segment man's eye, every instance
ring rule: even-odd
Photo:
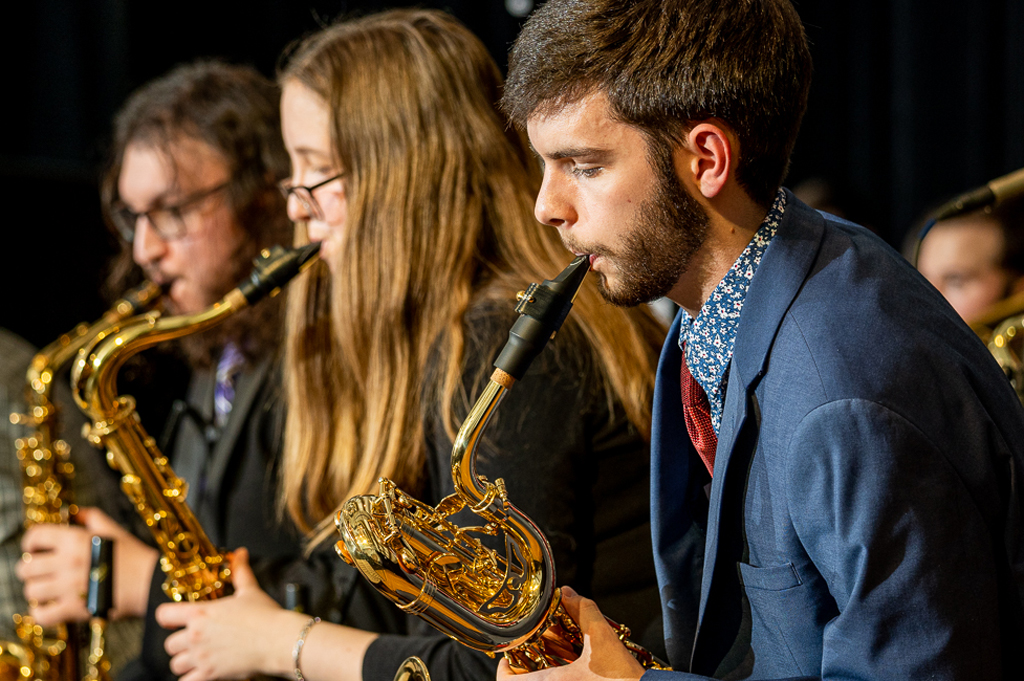
[[[573,166],[572,171],[573,175],[590,178],[596,176],[602,168],[600,166],[590,167]]]

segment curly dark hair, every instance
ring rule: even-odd
[[[638,129],[646,137],[651,156],[660,166],[671,167],[671,148],[681,142],[696,122],[713,118],[723,120],[740,138],[736,178],[753,200],[767,209],[784,178],[806,105],[812,70],[808,43],[799,16],[788,0],[548,0],[529,18],[511,50],[502,108],[519,128],[533,115],[545,115],[598,91],[607,95],[613,117]]]
[[[183,139],[199,141],[214,149],[227,162],[230,175],[228,196],[239,225],[250,236],[228,266],[236,269],[239,279],[249,270],[251,261],[262,249],[275,244],[291,246],[294,231],[286,213],[284,197],[276,190],[276,181],[289,173],[289,161],[280,135],[279,88],[253,68],[206,60],[183,65],[134,91],[115,118],[109,162],[101,183],[101,201],[105,220],[112,229],[111,211],[118,199],[117,190],[125,150],[131,143],[143,143],[165,150]],[[249,360],[280,344],[282,302],[274,299],[241,313],[213,331],[184,338],[182,346],[193,365],[209,366],[227,339],[235,340]],[[121,240],[121,251],[115,259],[106,283],[106,294],[112,298],[141,279],[141,270],[133,264],[131,244]]]

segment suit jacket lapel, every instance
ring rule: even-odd
[[[200,480],[208,457],[207,425],[212,419],[214,384],[213,372],[208,370],[197,370],[193,372],[187,395],[187,403],[202,420],[198,420],[191,415],[181,418],[174,440],[173,452],[168,452],[176,475],[193,486]],[[192,492],[186,499],[195,511],[199,501],[196,492]]]
[[[690,465],[700,460],[690,441],[683,418],[679,380],[682,355],[677,343],[681,316],[677,316],[667,336],[659,363],[653,403],[651,455],[651,521],[656,570],[664,608],[663,614],[666,649],[673,664],[679,667],[689,660],[696,629],[696,613],[704,551],[703,517],[706,501],[703,490],[704,476],[690,476]]]
[[[734,620],[737,613],[708,606],[725,574],[735,582],[736,567],[731,563],[741,556],[724,556],[720,566],[719,555],[725,548],[742,540],[742,536],[722,536],[742,520],[742,497],[752,455],[756,448],[759,419],[755,389],[768,369],[770,352],[782,320],[808,277],[824,237],[824,218],[787,192],[787,207],[779,230],[766,252],[754,276],[743,307],[730,368],[730,379],[719,437],[708,519],[708,532],[699,609],[699,620],[691,671],[710,674],[732,641],[720,640],[722,632],[713,627],[704,639],[701,635],[712,621],[730,628],[739,622],[720,622],[722,618]]]

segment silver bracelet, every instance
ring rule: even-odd
[[[321,617],[310,618],[301,631],[293,647],[292,656],[294,668],[294,674],[296,681],[305,681],[300,668],[300,656],[305,643],[306,637],[313,626],[321,621]]]

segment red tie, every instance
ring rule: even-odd
[[[708,399],[705,392],[698,382],[693,378],[687,366],[684,353],[681,364],[681,393],[684,417],[688,433],[698,453],[708,469],[709,474],[713,474],[714,461],[718,438],[713,428]]]

